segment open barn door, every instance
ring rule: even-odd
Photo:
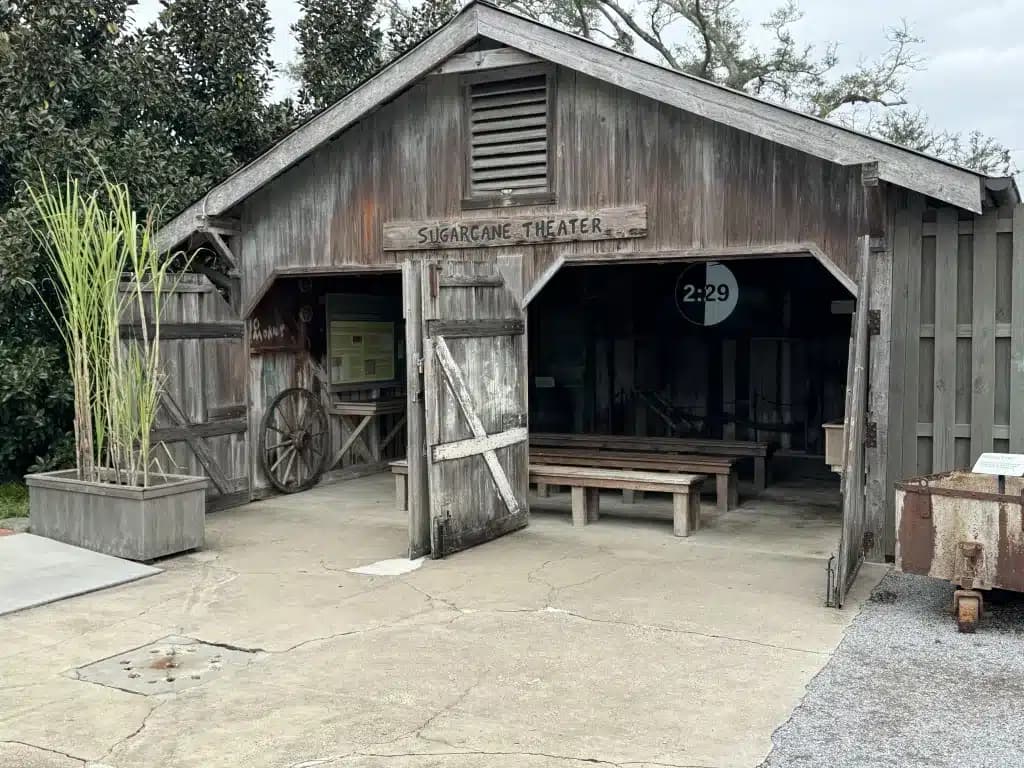
[[[847,378],[844,425],[844,455],[842,481],[843,518],[836,558],[830,562],[830,576],[827,599],[833,607],[841,608],[870,546],[866,525],[867,516],[865,446],[865,433],[870,330],[868,304],[872,280],[872,267],[868,237],[862,237],[858,244],[859,271],[857,308],[851,324],[851,335]]]
[[[419,322],[407,323],[422,342],[422,404],[425,432],[422,456],[418,456],[410,427],[410,528],[412,553],[428,525],[431,556],[439,557],[477,545],[527,525],[528,448],[525,316],[519,299],[504,279],[496,256],[478,256],[470,260],[421,261],[407,266],[406,289],[419,283],[419,304],[406,298],[406,315],[419,314]],[[422,465],[426,482],[423,494],[416,494],[416,474]],[[411,414],[416,410],[417,385],[410,386]],[[409,357],[415,357],[417,339],[410,339]]]

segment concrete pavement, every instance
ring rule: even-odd
[[[615,519],[615,511],[634,513],[609,497],[601,507],[609,516],[581,531],[571,528],[566,498],[535,499],[532,525],[524,531],[397,577],[354,574],[347,569],[398,556],[405,547],[405,516],[393,510],[391,477],[383,474],[209,516],[206,550],[159,563],[167,572],[144,581],[0,618],[0,766],[35,768],[90,765],[122,768],[371,766],[469,768],[488,766],[756,766],[771,749],[771,735],[799,703],[807,683],[824,665],[882,569],[868,567],[847,610],[823,608],[824,560],[838,531],[832,513],[808,506],[795,516],[776,502],[751,502],[723,516],[705,504],[707,527],[689,539],[674,538],[668,522]],[[151,644],[174,635],[245,652],[241,662],[180,690],[142,695],[78,678],[80,667]]]

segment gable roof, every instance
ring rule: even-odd
[[[269,150],[209,190],[207,194],[173,218],[158,233],[157,242],[162,251],[177,246],[212,217],[222,215],[310,153],[481,37],[489,39],[680,109],[840,165],[850,165],[877,162],[880,179],[979,214],[987,191],[1009,191],[1017,199],[1014,180],[996,179],[753,96],[622,53],[479,0],[474,0],[437,31],[335,103],[284,137]]]

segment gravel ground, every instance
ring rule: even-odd
[[[809,685],[803,702],[773,736],[773,749],[761,768],[865,768],[925,766],[932,768],[995,768],[1024,766],[1024,595],[1003,592],[986,595],[986,612],[975,635],[958,634],[951,615],[952,585],[928,578],[892,573],[884,578],[849,629],[830,662]]]

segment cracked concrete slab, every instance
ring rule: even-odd
[[[583,530],[572,529],[556,495],[524,531],[402,575],[351,574],[352,567],[402,556],[406,543],[406,517],[392,509],[392,478],[382,475],[266,501],[208,517],[207,550],[164,561],[165,573],[142,582],[0,618],[0,764],[63,768],[86,761],[111,768],[263,768],[374,766],[469,768],[488,766],[698,766],[722,768],[757,765],[768,752],[772,732],[798,704],[805,686],[827,661],[856,611],[823,609],[824,557],[838,530],[817,507],[787,520],[779,506],[734,510],[687,540],[673,537],[670,523],[609,516]],[[149,697],[68,678],[68,671],[172,635],[262,652],[257,663],[222,671],[197,687]],[[882,571],[867,567],[852,602],[865,595]]]
[[[84,760],[60,753],[51,751],[34,746],[14,741],[0,742],[0,766],[15,768],[82,768]]]

